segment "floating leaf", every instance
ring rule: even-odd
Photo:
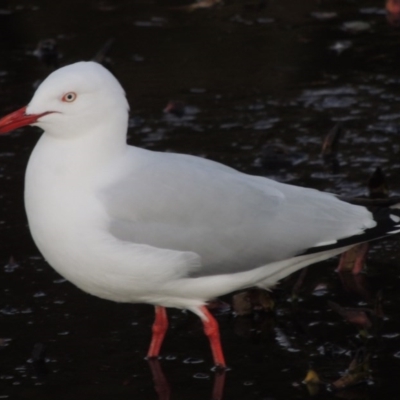
[[[308,371],[306,376],[304,380],[303,379],[303,383],[308,384],[320,384],[321,382],[321,380],[319,376],[315,370],[311,368]]]
[[[370,361],[370,355],[366,353],[365,355],[363,351],[359,351],[351,362],[347,371],[343,376],[331,385],[336,389],[343,389],[357,384],[365,381],[369,379],[370,377],[369,365]]]

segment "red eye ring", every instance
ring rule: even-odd
[[[72,102],[77,98],[77,94],[74,92],[70,92],[66,93],[62,98],[62,101],[65,102]]]

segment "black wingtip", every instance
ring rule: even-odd
[[[325,245],[314,246],[308,249],[300,255],[320,253],[331,250],[354,245],[361,243],[377,240],[393,235],[400,234],[400,202],[390,207],[381,207],[374,210],[372,214],[377,225],[372,228],[365,229],[364,233],[344,238],[340,238]]]

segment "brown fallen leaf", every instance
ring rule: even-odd
[[[348,369],[344,375],[336,381],[332,383],[332,388],[339,390],[352,386],[365,381],[370,378],[370,355],[365,353],[364,351],[358,351],[355,357],[351,362]]]

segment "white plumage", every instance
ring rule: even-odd
[[[349,245],[338,248],[324,248],[344,238],[362,234],[365,230],[376,226],[373,216],[366,208],[345,203],[330,194],[276,182],[262,177],[250,176],[218,163],[194,156],[154,152],[126,145],[128,107],[123,89],[114,77],[100,65],[92,62],[81,62],[56,70],[40,86],[26,110],[29,121],[17,122],[7,117],[0,121],[3,131],[30,123],[45,130],[31,156],[26,174],[25,203],[32,236],[46,259],[58,272],[83,290],[100,297],[121,302],[143,302],[162,306],[187,308],[205,318],[201,306],[209,299],[237,289],[255,285],[267,287],[300,268],[344,251]],[[308,249],[319,246],[322,252],[303,255]]]

